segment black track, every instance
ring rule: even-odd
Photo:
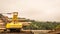
[[[32,32],[27,32],[21,31],[19,32],[4,32],[0,33],[1,34],[35,34]]]

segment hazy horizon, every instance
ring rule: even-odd
[[[30,19],[41,21],[59,21],[60,23],[60,0],[0,0],[0,13],[3,13],[14,12],[14,11],[19,12],[19,17]],[[13,15],[8,15],[10,17]]]

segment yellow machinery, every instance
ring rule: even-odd
[[[12,30],[16,30],[20,31],[23,26],[22,23],[18,22],[18,12],[13,12],[13,16],[12,21],[11,23],[7,23],[6,25],[6,29]]]
[[[21,31],[21,30],[24,26],[28,26],[28,25],[26,25],[27,23],[24,22],[19,22],[19,20],[18,20],[18,12],[13,12],[13,13],[1,13],[1,14],[13,14],[12,20],[10,21],[8,20],[8,17],[5,17],[6,16],[0,15],[1,18],[3,19],[1,22],[2,23],[2,21],[4,21],[3,23],[4,23],[2,28],[4,28],[4,29],[2,29],[2,30],[0,29],[1,32],[14,32],[16,34],[15,32],[20,32],[20,31],[23,33],[25,33],[25,34],[33,34],[33,32],[31,30],[23,30]],[[2,24],[1,25],[2,26]],[[4,25],[4,24],[6,24]],[[1,16],[2,16],[2,17]],[[5,22],[6,22],[6,23]],[[4,33],[5,34],[5,33]],[[8,33],[7,34],[8,34]]]
[[[23,33],[23,34],[35,34],[31,30],[21,30],[23,27],[28,26],[27,24],[30,24],[25,22],[21,22],[21,21],[19,22],[19,19],[18,19],[18,12],[13,12],[13,13],[2,13],[0,14],[0,33],[3,32],[3,34],[6,34],[7,33],[8,34],[8,32],[14,32],[16,34],[15,32],[20,32],[21,31],[21,33],[20,34]],[[12,20],[11,21],[9,21],[8,17],[5,16],[1,14],[13,14]],[[3,23],[2,25],[1,23]],[[4,33],[4,32],[6,32]],[[10,34],[10,33],[9,34]],[[11,33],[12,34],[12,33]],[[17,34],[18,34],[18,33]]]

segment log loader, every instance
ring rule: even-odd
[[[21,30],[23,26],[22,23],[18,22],[18,18],[17,20],[18,16],[18,12],[13,12],[13,16],[12,21],[11,23],[7,23],[6,25],[6,29],[12,31],[12,30],[19,31]]]
[[[13,16],[11,22],[8,22],[9,20],[7,20],[5,17],[3,17],[4,19],[2,21],[5,21],[6,20],[6,23],[4,22],[5,24],[4,26],[5,26],[5,29],[1,29],[4,30],[4,32],[6,31],[7,32],[9,31],[9,32],[21,32],[22,30],[21,29],[24,27],[24,24],[18,21],[18,12],[13,12],[13,13],[3,13],[3,14],[13,14]],[[28,33],[29,34],[31,33],[32,34],[33,32],[31,30],[26,31],[24,30],[24,32],[26,32],[25,34]],[[4,19],[6,19],[4,20]],[[1,18],[2,18],[2,17]]]

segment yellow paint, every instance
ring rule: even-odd
[[[22,28],[23,24],[22,26],[22,23],[16,23],[10,22],[12,23],[7,23],[6,28]]]

